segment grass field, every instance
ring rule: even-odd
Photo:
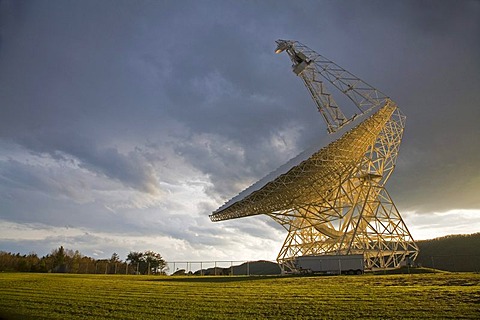
[[[332,318],[351,319],[418,319],[422,318],[455,319],[463,318],[480,319],[480,275],[444,273],[403,275],[324,276],[320,277],[243,277],[239,276],[209,277],[192,277],[97,275],[47,274],[20,273],[0,273],[0,319],[90,319],[258,319],[269,318],[294,319]]]

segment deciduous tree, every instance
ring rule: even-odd
[[[149,250],[144,252],[130,252],[128,255],[126,260],[130,262],[136,269],[138,273],[145,274],[149,273],[158,274],[164,274],[167,267],[167,265],[165,261],[160,254]]]

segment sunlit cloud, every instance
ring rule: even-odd
[[[430,239],[452,234],[468,234],[480,232],[480,210],[453,209],[443,212],[433,212],[429,213],[425,212],[420,213],[416,212],[404,212],[403,215],[411,233],[415,240],[419,240]]]

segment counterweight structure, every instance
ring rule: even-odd
[[[293,72],[302,79],[326,123],[329,134],[325,141],[307,150],[236,196],[210,215],[212,222],[262,214],[266,214],[282,225],[289,232],[276,259],[284,270],[295,270],[294,262],[296,257],[308,255],[331,255],[364,254],[366,269],[382,269],[399,267],[403,261],[413,261],[418,253],[418,248],[385,187],[386,183],[394,169],[405,125],[405,117],[394,102],[382,93],[334,63],[298,42],[278,39],[276,53],[286,52],[292,61]],[[348,96],[360,113],[347,118],[326,88],[326,83]]]

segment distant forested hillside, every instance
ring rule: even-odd
[[[416,261],[420,266],[427,267],[450,271],[471,271],[480,272],[480,232],[468,235],[452,235],[430,240],[417,241],[420,251]]]

